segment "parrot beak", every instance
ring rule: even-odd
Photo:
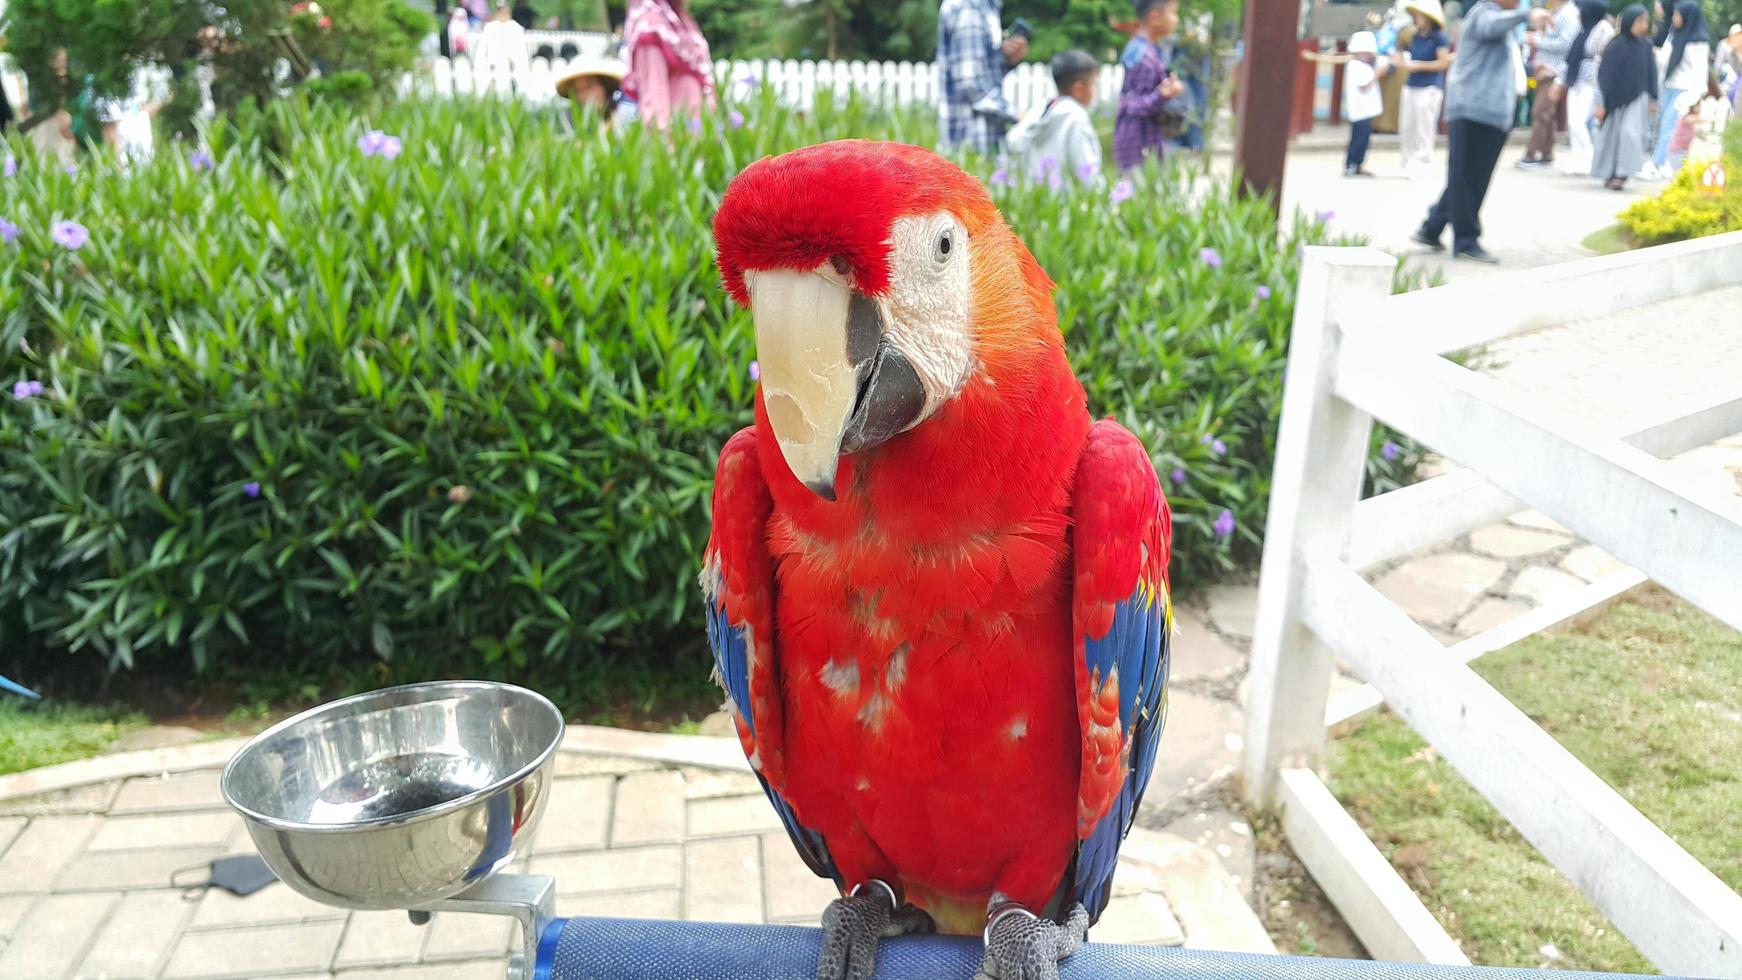
[[[883,319],[875,302],[855,289],[827,262],[811,272],[779,269],[746,273],[754,324],[764,406],[782,455],[796,478],[823,499],[833,501],[840,454],[872,448],[917,423],[926,404],[926,391],[910,362],[884,340]]]

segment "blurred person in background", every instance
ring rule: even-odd
[[[1351,124],[1351,133],[1344,164],[1344,177],[1373,177],[1373,173],[1365,168],[1365,163],[1375,119],[1383,113],[1383,95],[1379,83],[1392,66],[1391,61],[1378,61],[1378,43],[1374,33],[1360,30],[1352,35],[1347,46],[1349,61],[1345,69],[1344,95],[1346,116]]]
[[[1548,0],[1549,22],[1544,30],[1528,32],[1525,41],[1535,49],[1536,96],[1533,103],[1531,132],[1525,155],[1516,165],[1522,170],[1545,169],[1552,164],[1558,135],[1559,109],[1567,90],[1565,77],[1568,53],[1581,31],[1581,18],[1576,5],[1566,0]]]
[[[1621,12],[1618,35],[1606,48],[1598,71],[1602,102],[1594,112],[1600,123],[1592,174],[1605,182],[1605,186],[1614,191],[1622,191],[1629,176],[1639,169],[1645,158],[1648,142],[1650,106],[1659,96],[1659,77],[1650,42],[1650,21],[1643,6],[1634,4]],[[1673,108],[1664,113],[1673,117]]]
[[[636,106],[623,97],[620,87],[628,68],[615,58],[584,58],[575,62],[568,73],[557,81],[555,87],[558,97],[571,103],[576,131],[585,135],[587,131],[586,119],[591,118],[603,134],[621,133],[635,121]]]
[[[1413,19],[1415,29],[1407,50],[1401,59],[1401,70],[1406,73],[1401,99],[1399,122],[1399,139],[1404,169],[1410,175],[1419,174],[1431,165],[1431,155],[1436,142],[1444,101],[1446,71],[1451,62],[1450,41],[1444,30],[1445,15],[1439,0],[1410,0],[1405,8]]]
[[[1568,87],[1566,100],[1570,150],[1562,163],[1562,172],[1570,175],[1587,175],[1592,167],[1594,114],[1600,99],[1598,72],[1602,53],[1615,34],[1615,28],[1609,19],[1606,0],[1576,0],[1582,29],[1568,54],[1567,68],[1562,80]]]
[[[1059,95],[1031,109],[1008,134],[1009,149],[1022,171],[1058,190],[1073,181],[1093,185],[1102,183],[1102,147],[1089,115],[1096,98],[1096,84],[1101,64],[1090,54],[1072,48],[1054,56],[1049,66]]]
[[[476,63],[500,66],[505,65],[515,77],[524,77],[530,61],[524,28],[512,19],[512,10],[506,3],[496,8],[480,30],[472,44],[472,57]]]
[[[1125,75],[1117,109],[1114,133],[1114,160],[1121,170],[1139,166],[1146,157],[1162,160],[1166,145],[1183,131],[1191,104],[1184,84],[1172,73],[1161,46],[1177,30],[1179,0],[1136,0],[1137,30],[1120,55]]]
[[[1673,5],[1668,36],[1664,36],[1660,27],[1657,56],[1662,67],[1659,80],[1661,92],[1657,137],[1650,164],[1638,175],[1645,180],[1665,180],[1674,174],[1667,172],[1670,146],[1678,120],[1673,108],[1682,92],[1694,91],[1704,94],[1708,89],[1711,63],[1711,47],[1701,4],[1696,0],[1683,0]]]
[[[54,78],[28,80],[21,130],[27,133],[37,152],[47,162],[64,167],[73,165],[77,145],[73,116],[67,103],[76,93],[69,74],[67,54],[64,48],[58,49],[51,55],[50,66]]]
[[[1002,0],[943,0],[939,13],[936,64],[940,84],[939,123],[940,149],[946,153],[959,148],[969,148],[989,156],[998,154],[1005,146],[1005,134],[1018,115],[1001,91],[1003,77],[1026,57],[1030,45],[1027,25],[1018,21],[1008,33],[1001,30]]]
[[[713,69],[708,43],[688,9],[687,0],[629,0],[623,35],[624,60],[630,68],[621,88],[636,103],[643,118],[657,129],[668,129],[675,114],[694,118],[713,101]]]
[[[1507,137],[1518,100],[1519,51],[1513,30],[1528,20],[1539,29],[1547,26],[1548,12],[1519,8],[1519,0],[1479,0],[1470,7],[1463,21],[1462,40],[1449,72],[1446,113],[1450,128],[1446,187],[1411,240],[1436,252],[1444,249],[1442,238],[1448,225],[1453,228],[1453,257],[1494,265],[1499,261],[1480,244],[1480,212]]]

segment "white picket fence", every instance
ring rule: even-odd
[[[1606,436],[1531,394],[1471,371],[1442,356],[1531,330],[1656,304],[1742,282],[1742,232],[1541,269],[1519,276],[1391,296],[1396,258],[1373,249],[1307,248],[1298,291],[1254,628],[1244,772],[1247,796],[1260,807],[1276,807],[1293,848],[1372,954],[1378,959],[1467,964],[1464,954],[1315,772],[1328,731],[1384,702],[1449,762],[1661,970],[1677,976],[1742,977],[1742,899],[1467,665],[1469,661],[1651,580],[1734,627],[1742,628],[1742,503],[1686,481],[1663,458],[1742,431],[1742,381],[1686,398],[1696,409],[1623,436]],[[1358,571],[1533,507],[1632,566],[1450,648],[1440,643],[1360,575]],[[1468,468],[1358,502],[1373,420],[1403,431]],[[1350,664],[1369,686],[1332,698],[1327,692],[1334,658]]]
[[[838,100],[853,95],[878,106],[935,105],[939,94],[936,73],[933,63],[848,61],[721,60],[715,63],[716,80],[722,97],[730,101],[759,97],[759,86],[770,86],[783,103],[798,109],[810,109],[820,92],[833,92]],[[555,99],[554,82],[565,74],[570,62],[535,58],[522,67],[508,63],[478,64],[467,58],[433,58],[426,70],[407,79],[405,88],[436,96],[489,95],[520,98],[537,103]],[[1003,80],[1004,92],[1019,113],[1058,94],[1046,65],[1025,62],[1008,73]],[[1123,81],[1123,66],[1103,65],[1098,83],[1103,100],[1115,97]]]
[[[838,100],[852,95],[879,107],[935,105],[939,95],[934,63],[845,61],[720,60],[715,63],[716,81],[724,101],[746,101],[760,97],[760,86],[769,86],[783,104],[802,111],[813,107],[819,92],[833,92]],[[566,74],[570,60],[533,58],[520,66],[509,63],[479,64],[464,56],[456,58],[435,58],[400,81],[400,92],[442,97],[463,96],[511,97],[542,104],[555,99],[555,81]],[[1046,65],[1026,62],[1010,71],[1003,80],[1004,93],[1019,113],[1058,94]],[[1101,100],[1115,100],[1123,82],[1124,67],[1114,64],[1101,67],[1098,83]],[[574,32],[528,32],[561,40],[586,40],[582,56],[599,54],[598,41],[607,36]],[[168,69],[149,70],[149,86],[161,97],[167,89]],[[0,69],[0,81],[14,97],[21,95],[21,77]]]

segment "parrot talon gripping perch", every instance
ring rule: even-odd
[[[831,903],[821,917],[824,936],[816,974],[818,980],[870,980],[875,970],[876,949],[880,939],[912,933],[933,931],[930,916],[912,905],[903,905],[895,888],[882,880],[870,879],[855,886],[848,895]]]
[[[1076,951],[1085,940],[1090,918],[1087,909],[1080,903],[1074,906],[1064,925],[1036,915],[1027,909],[1013,903],[1006,903],[993,910],[986,929],[986,953],[974,980],[1058,980],[1058,963]]]

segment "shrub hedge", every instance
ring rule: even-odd
[[[0,531],[0,644],[22,677],[63,651],[101,653],[110,666],[325,663],[412,657],[549,681],[582,661],[633,664],[693,651],[683,669],[704,676],[694,572],[706,537],[713,462],[724,439],[750,419],[752,331],[717,286],[709,222],[730,176],[755,158],[826,138],[861,136],[931,142],[930,122],[846,104],[795,115],[762,95],[666,141],[639,131],[612,145],[567,136],[548,114],[485,102],[401,103],[366,119],[336,105],[278,104],[213,131],[208,156],[172,148],[128,174],[90,164],[72,174],[35,165],[20,145],[0,216],[20,231],[0,257]],[[1258,555],[1299,245],[1325,239],[1323,225],[1300,218],[1275,231],[1262,204],[1238,200],[1222,184],[1177,192],[1166,174],[1143,173],[1132,188],[1057,196],[1028,182],[994,188],[1011,222],[1058,282],[1062,325],[1096,413],[1117,413],[1151,446],[1176,511],[1176,582],[1188,589]],[[1402,479],[1414,455],[1374,459],[1377,481]],[[88,228],[89,242],[69,249],[62,220]]]
[[[1634,201],[1618,218],[1640,245],[1653,245],[1742,230],[1742,121],[1733,121],[1725,130],[1722,157],[1715,164],[1726,179],[1720,184],[1713,184],[1707,176],[1712,163],[1689,162],[1658,195]]]

